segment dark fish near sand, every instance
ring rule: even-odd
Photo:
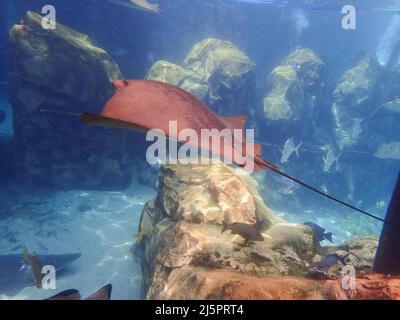
[[[240,236],[246,240],[246,242],[253,241],[263,241],[264,239],[261,233],[261,224],[257,222],[258,223],[252,224],[238,223],[236,222],[230,225],[228,225],[225,221],[221,232],[225,232],[226,230],[230,230],[232,234],[235,234]]]
[[[326,273],[330,271],[338,262],[340,262],[344,265],[346,265],[346,261],[345,260],[349,257],[349,253],[345,252],[337,252],[335,253],[327,256],[322,259],[318,264],[316,268],[319,272]]]
[[[42,280],[44,275],[42,273],[43,264],[40,260],[38,256],[34,251],[32,255],[30,255],[28,250],[26,246],[24,246],[23,256],[23,260],[26,266],[28,266],[32,276],[32,279],[36,287],[40,289],[42,288]]]
[[[17,294],[26,287],[36,284],[31,271],[31,267],[27,261],[24,261],[24,258],[22,254],[10,254],[6,255],[0,255],[0,295],[5,295],[12,296]],[[55,267],[56,271],[62,270],[81,256],[80,252],[75,254],[53,255],[37,255],[31,262],[35,270],[37,270],[40,265],[51,265]],[[36,271],[36,279],[41,279]]]
[[[304,225],[310,226],[314,233],[314,239],[318,242],[322,242],[320,241],[326,240],[331,241],[329,242],[334,243],[332,239],[332,233],[330,232],[325,233],[325,229],[319,225],[315,223],[311,222],[305,222]]]
[[[45,299],[46,300],[82,300],[81,295],[79,291],[75,289],[69,289],[55,295],[49,298]],[[111,298],[112,289],[112,285],[108,284],[90,296],[83,300],[110,300]]]

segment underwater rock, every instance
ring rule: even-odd
[[[379,146],[379,147],[374,154],[375,157],[382,159],[387,159],[400,160],[400,142],[393,142],[389,143],[385,143]]]
[[[337,248],[347,251],[349,254],[348,260],[350,265],[354,266],[357,273],[371,273],[378,245],[378,238],[374,237],[364,237],[362,238],[354,238],[346,241],[340,246]]]
[[[147,79],[170,83],[179,87],[193,94],[209,106],[217,113],[222,115],[243,114],[250,114],[250,117],[254,113],[255,81],[255,65],[245,54],[230,42],[212,38],[208,38],[194,45],[182,64],[178,65],[162,60],[155,63],[148,72]]]
[[[379,93],[379,82],[382,72],[381,68],[376,58],[372,56],[367,56],[360,60],[358,64],[345,72],[340,79],[333,93],[334,101],[332,105],[332,113],[334,118],[336,139],[339,146],[342,149],[349,146],[353,146],[361,141],[362,134],[354,134],[355,121],[362,121],[376,109],[375,100]]]
[[[271,89],[264,99],[264,113],[267,119],[272,120],[292,120],[295,118],[311,118],[317,101],[322,95],[324,85],[325,69],[325,65],[317,55],[309,49],[297,49],[282,61],[282,63],[273,70],[268,77],[268,82]]]
[[[209,89],[208,85],[199,74],[193,71],[184,68],[180,66],[164,60],[160,60],[155,63],[150,69],[146,78],[148,80],[152,80],[172,84],[181,88],[192,94],[201,100],[204,100],[207,94]]]
[[[56,30],[44,30],[41,25],[42,16],[29,11],[20,24],[14,26],[10,32],[12,58],[12,102],[14,114],[14,125],[16,145],[15,155],[17,178],[26,183],[38,182],[48,185],[65,188],[119,188],[127,186],[130,181],[130,168],[123,156],[126,145],[126,132],[111,132],[102,129],[89,131],[80,124],[78,118],[61,112],[79,113],[90,108],[93,112],[110,98],[114,91],[110,81],[122,77],[118,67],[105,51],[93,45],[87,36],[58,23]]]
[[[185,300],[201,300],[205,299],[216,300],[297,300],[302,299],[319,300],[323,298],[320,289],[323,283],[303,278],[289,277],[268,276],[262,278],[255,276],[227,270],[209,270],[199,267],[188,267],[181,270],[176,269],[172,270],[168,278],[168,286],[169,290],[165,290],[150,298],[158,299]]]
[[[370,274],[364,279],[357,278],[355,281],[355,288],[344,289],[342,283],[342,279],[333,281],[333,280],[326,281],[323,287],[322,291],[325,299],[334,300],[400,300],[400,278],[392,278],[377,274]]]
[[[172,282],[175,277],[181,277],[189,268],[198,267],[207,270],[222,269],[239,271],[245,274],[262,276],[271,275],[306,275],[314,253],[313,233],[307,226],[287,223],[273,213],[263,202],[257,190],[258,185],[253,178],[247,175],[236,175],[234,171],[222,163],[211,165],[162,165],[159,182],[159,191],[156,199],[148,203],[143,211],[141,221],[147,221],[146,225],[151,227],[144,227],[139,245],[143,253],[142,265],[144,274],[143,287],[143,295],[150,299],[159,299],[167,295],[175,296]],[[261,232],[264,241],[248,242],[240,236],[227,232],[221,233],[223,222],[230,224],[236,222],[250,224],[258,222],[262,225]]]
[[[184,67],[201,75],[202,79],[209,85],[209,91],[204,102],[214,109],[214,111],[220,114],[241,114],[244,112],[248,114],[251,110],[254,110],[255,84],[255,64],[238,48],[230,42],[212,38],[208,38],[194,45],[184,61]]]

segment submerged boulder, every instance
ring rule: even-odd
[[[362,121],[376,109],[375,102],[379,92],[379,82],[382,70],[376,58],[372,56],[366,56],[358,62],[358,64],[345,72],[340,79],[333,93],[333,97],[334,101],[332,105],[332,110],[335,126],[335,132],[337,143],[342,149],[359,143],[363,136],[360,130],[360,122]]]
[[[84,35],[58,23],[56,30],[44,30],[41,25],[42,16],[29,11],[20,24],[15,25],[10,32],[12,64],[12,103],[14,114],[14,125],[16,144],[15,158],[17,177],[25,182],[37,182],[58,187],[121,188],[129,183],[130,170],[123,156],[125,144],[122,131],[110,134],[106,129],[87,129],[80,124],[78,118],[63,114],[65,112],[78,114],[84,111],[97,112],[114,93],[110,80],[122,78],[118,67],[105,51],[93,45],[88,36]]]
[[[381,159],[385,159],[400,160],[400,142],[393,142],[389,143],[385,143],[379,146],[379,147],[374,154],[374,156]]]
[[[200,74],[204,81],[208,83],[209,87],[209,91],[205,102],[214,109],[218,114],[240,114],[244,112],[248,113],[250,110],[254,110],[255,82],[255,64],[238,48],[230,42],[212,38],[208,38],[194,45],[184,62],[185,67]]]
[[[201,100],[204,100],[207,94],[209,89],[208,85],[199,74],[195,72],[172,63],[164,60],[158,61],[152,66],[147,75],[147,80],[152,80],[171,84],[179,87],[189,92]]]
[[[268,77],[268,82],[271,89],[264,99],[264,113],[267,119],[272,120],[292,120],[295,118],[312,118],[316,105],[316,101],[321,97],[324,85],[325,70],[325,66],[321,59],[311,50],[306,49],[297,49],[282,61],[282,63],[273,70]]]
[[[271,275],[306,275],[314,253],[313,232],[304,225],[292,224],[286,222],[277,216],[265,205],[257,191],[257,184],[254,179],[247,175],[239,176],[226,165],[220,163],[211,165],[166,165],[162,167],[159,182],[159,191],[156,199],[147,204],[142,214],[142,222],[151,219],[150,225],[138,244],[143,252],[142,264],[144,273],[143,294],[148,299],[160,299],[167,296],[173,297],[180,294],[174,288],[175,279],[185,277],[189,269],[193,271],[192,277],[196,277],[196,270],[211,272],[216,269],[239,271],[246,274],[262,276]],[[263,240],[247,241],[239,235],[232,234],[230,230],[222,231],[222,224],[230,225],[237,223],[252,225],[258,221],[260,229]]]
[[[230,42],[212,38],[208,38],[194,45],[181,66],[164,60],[158,61],[153,65],[148,73],[147,79],[170,83],[179,87],[195,95],[219,114],[252,114],[254,110],[255,84],[255,65],[244,53]]]

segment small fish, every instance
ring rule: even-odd
[[[49,298],[45,299],[46,300],[82,300],[81,295],[79,291],[75,289],[69,289],[55,295]],[[108,285],[102,288],[84,300],[110,300],[112,291],[112,286],[113,285],[109,284]]]
[[[282,185],[286,187],[287,191],[293,191],[298,189],[299,187],[300,186],[291,180],[285,177],[281,176],[276,177],[276,175],[274,178],[276,182],[277,182]]]
[[[349,252],[339,251],[335,253],[327,256],[322,259],[318,264],[316,268],[319,272],[326,273],[330,271],[338,262],[340,262],[344,265],[346,265],[346,260],[349,256]]]
[[[382,117],[391,116],[400,116],[400,98],[397,98],[384,104],[378,107],[369,118],[369,119]]]
[[[324,167],[323,171],[326,172],[330,172],[330,170],[333,164],[336,162],[336,170],[338,170],[338,161],[341,156],[341,152],[338,156],[336,156],[334,148],[331,148],[323,158],[324,163]]]
[[[291,138],[290,138],[285,142],[283,152],[282,151],[281,163],[285,163],[288,162],[289,159],[293,153],[296,153],[298,159],[299,157],[299,149],[302,145],[302,141],[296,148],[293,137]]]
[[[382,200],[383,201],[377,201],[376,203],[376,207],[379,209],[384,209],[386,206],[386,202]]]
[[[228,225],[224,220],[223,227],[221,233],[225,232],[226,230],[230,230],[232,234],[236,234],[240,236],[245,239],[247,243],[251,241],[263,241],[264,239],[261,233],[261,223],[257,222],[258,223],[252,224],[238,223],[236,222],[230,225]]]
[[[31,273],[33,282],[38,289],[42,288],[42,284],[43,276],[42,271],[43,265],[38,256],[34,251],[32,256],[31,254],[30,256],[27,246],[24,246],[23,255],[23,260],[25,264],[29,269]]]
[[[159,4],[152,4],[150,3],[146,0],[108,0],[111,2],[128,7],[137,9],[152,13],[160,13],[161,11],[159,7]]]
[[[327,240],[331,242],[332,243],[334,243],[332,239],[332,233],[330,232],[325,233],[325,228],[324,228],[317,224],[312,222],[305,222],[304,225],[310,226],[314,233],[314,238],[318,243],[324,240]]]

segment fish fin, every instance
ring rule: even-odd
[[[84,300],[110,300],[112,291],[112,285],[110,284],[108,284]]]
[[[247,120],[247,116],[224,116],[219,118],[228,123],[232,128],[237,129],[243,129]]]
[[[29,253],[28,249],[26,245],[24,245],[23,252],[23,260],[24,262],[28,262],[29,260]]]
[[[254,146],[254,151],[256,155],[260,155],[261,151],[261,147],[262,148],[260,144],[255,143]]]
[[[46,300],[81,300],[81,296],[78,290],[74,289],[70,289],[61,292],[49,298],[45,299]]]
[[[228,228],[228,225],[224,220],[222,228],[221,233],[225,232]]]
[[[295,152],[298,159],[299,157],[299,150],[303,143],[304,142],[300,142],[300,144],[295,148]]]
[[[324,238],[332,243],[334,243],[334,241],[332,239],[332,233],[330,232],[328,232],[324,234]]]
[[[259,156],[261,152],[262,146],[260,144],[256,143],[252,144],[253,143],[247,143],[247,145],[252,146],[254,151],[254,155],[256,156]]]

